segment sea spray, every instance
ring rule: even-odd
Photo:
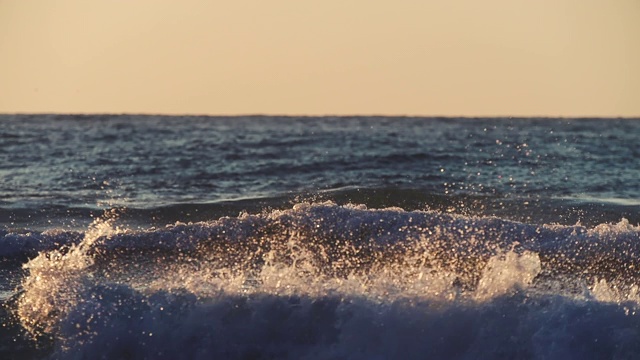
[[[42,253],[27,264],[29,275],[24,279],[17,312],[23,325],[37,336],[51,336],[54,344],[53,357],[79,358],[97,355],[113,358],[346,358],[558,358],[562,353],[594,358],[601,356],[625,358],[639,349],[635,338],[640,328],[635,277],[591,279],[583,271],[585,262],[593,272],[600,257],[575,257],[574,250],[585,248],[587,241],[616,249],[639,235],[637,228],[623,223],[586,229],[578,227],[539,227],[492,218],[469,217],[425,211],[405,211],[399,208],[371,209],[361,205],[341,206],[329,202],[296,204],[293,208],[223,218],[201,223],[171,225],[164,228],[135,231],[116,230],[111,219],[96,221],[80,244]],[[575,271],[554,272],[550,252],[562,252],[579,264]],[[551,249],[548,240],[554,238],[557,248]],[[618,257],[632,264],[634,257]],[[614,325],[616,332],[605,331]]]
[[[62,248],[41,253],[23,266],[29,273],[22,283],[22,293],[18,302],[18,314],[24,326],[35,335],[54,332],[58,330],[56,327],[60,320],[66,317],[75,305],[83,301],[82,296],[83,283],[92,281],[93,274],[91,268],[94,264],[93,257],[89,254],[93,246],[99,241],[103,241],[110,236],[119,233],[121,229],[112,227],[115,220],[115,212],[109,210],[103,217],[95,219],[85,234],[83,239],[79,244],[72,243]]]
[[[541,271],[541,264],[537,254],[528,251],[521,254],[517,254],[511,251],[505,254],[497,255],[490,258],[484,270],[475,293],[475,298],[480,301],[487,300],[504,294],[512,290],[516,291],[525,289],[531,284],[533,280]]]

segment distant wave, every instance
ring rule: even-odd
[[[618,199],[614,201],[590,197],[562,197],[554,198],[535,196],[518,196],[506,194],[446,194],[432,193],[419,188],[353,187],[343,187],[311,192],[299,192],[259,197],[253,196],[217,201],[156,204],[152,206],[112,205],[108,210],[118,210],[117,223],[123,227],[140,229],[152,226],[160,227],[177,222],[205,222],[227,216],[236,216],[242,212],[256,213],[268,209],[287,209],[300,202],[331,201],[341,205],[352,204],[363,204],[370,208],[400,207],[407,210],[431,210],[444,213],[454,213],[466,216],[484,217],[491,216],[506,220],[539,225],[545,224],[582,225],[592,227],[602,223],[616,223],[624,218],[635,224],[640,223],[640,212],[630,199]],[[101,217],[106,208],[96,206],[79,207],[53,206],[31,208],[0,206],[0,222],[11,226],[0,227],[0,236],[3,232],[25,233],[56,229],[70,229],[81,232],[95,219]]]

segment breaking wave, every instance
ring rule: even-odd
[[[491,217],[472,217],[432,211],[405,211],[399,208],[369,209],[362,205],[340,205],[325,203],[299,203],[291,208],[208,221],[134,231],[115,227],[112,215],[95,222],[87,232],[56,231],[15,233],[0,232],[1,257],[33,257],[25,266],[28,272],[12,302],[16,321],[31,334],[46,356],[57,358],[125,358],[334,359],[441,358],[445,359],[512,358],[631,358],[640,351],[640,316],[637,312],[640,301],[637,270],[640,265],[640,228],[625,221],[594,226],[533,225]]]

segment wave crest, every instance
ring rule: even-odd
[[[468,217],[429,211],[405,211],[399,208],[369,209],[361,205],[340,206],[330,203],[300,203],[291,208],[191,224],[178,223],[164,228],[133,231],[112,228],[109,222],[98,222],[78,240],[76,233],[68,233],[68,242],[53,250],[47,249],[26,264],[29,271],[16,307],[22,324],[35,334],[49,334],[55,338],[55,351],[62,356],[73,353],[192,358],[197,356],[305,358],[347,357],[364,359],[379,354],[384,357],[421,354],[439,357],[491,356],[546,357],[542,342],[562,336],[592,336],[582,329],[555,317],[563,315],[582,325],[603,326],[613,323],[630,333],[595,334],[621,351],[636,351],[630,340],[639,323],[634,315],[639,303],[634,269],[637,265],[640,229],[624,221],[587,228],[581,226],[531,225],[494,218]],[[64,239],[64,231],[20,236],[44,239]],[[514,342],[504,337],[510,330],[518,340]],[[558,346],[571,347],[569,340]]]

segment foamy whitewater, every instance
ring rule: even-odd
[[[0,358],[115,359],[632,359],[640,358],[640,121],[607,119],[509,119],[218,117],[0,115],[0,297],[3,301]]]

